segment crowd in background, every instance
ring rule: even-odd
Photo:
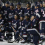
[[[0,3],[0,41],[3,41],[2,37],[3,35],[4,39],[9,40],[7,39],[11,39],[12,35],[13,34],[9,34],[12,32],[15,32],[15,40],[18,41],[19,41],[19,39],[20,35],[23,39],[23,41],[21,43],[31,42],[31,39],[33,39],[33,43],[36,45],[38,45],[38,42],[40,38],[42,41],[44,34],[45,36],[45,1],[38,0],[40,1],[36,2],[35,2],[33,6],[31,8],[31,4],[32,3],[28,2],[27,1],[26,8],[21,7],[21,3],[19,2],[17,3],[16,8],[14,8],[14,4],[9,2],[9,1],[6,2],[4,6],[3,7]],[[7,36],[4,36],[5,34],[5,32],[10,32],[7,34],[5,35]],[[23,5],[24,5],[24,4],[23,3]],[[41,22],[41,20],[42,20],[42,21]]]

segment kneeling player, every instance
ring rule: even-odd
[[[33,28],[34,29],[27,29],[27,32],[31,32],[29,33],[33,35],[33,41],[35,45],[38,45],[38,43],[40,36],[39,31],[38,33],[37,29]]]

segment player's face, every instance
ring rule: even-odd
[[[15,15],[14,18],[15,19],[19,18]]]
[[[0,31],[1,33],[1,28]]]
[[[22,5],[17,5],[17,8],[20,8],[21,6]]]
[[[45,7],[45,4],[43,4],[43,7]]]
[[[27,4],[26,6],[28,9],[29,5],[29,4]]]
[[[38,5],[37,8],[39,8]]]
[[[13,6],[10,6],[10,9],[13,9]]]
[[[0,13],[0,19],[2,15]]]
[[[26,17],[25,15],[25,19],[28,19],[27,15]]]
[[[37,9],[36,5],[35,8],[36,9]]]
[[[5,4],[6,7],[10,6],[8,5],[10,4]]]
[[[40,7],[42,7],[42,4],[40,4]]]
[[[20,20],[23,20],[23,17],[20,17]]]

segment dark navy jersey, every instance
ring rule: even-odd
[[[29,9],[26,8],[24,11],[24,14],[27,14],[25,13],[29,14],[29,16],[33,15],[33,10],[31,8]]]
[[[15,13],[19,14],[19,16],[22,14],[24,14],[24,8],[19,8],[21,9],[16,8],[15,11]]]
[[[0,19],[0,28],[3,32],[4,28],[4,20],[2,19]]]
[[[23,20],[21,22],[19,19],[18,28],[19,30],[23,29],[21,28],[24,27]]]
[[[28,20],[24,20],[22,24],[22,28],[23,26],[25,30],[26,27],[26,29],[31,28],[31,21],[30,20],[26,21]]]
[[[8,22],[6,26],[11,27],[12,25],[12,20],[8,20]]]
[[[0,10],[0,14],[3,14],[3,10],[1,8]]]
[[[35,9],[35,13],[36,13],[40,14],[39,9],[40,11],[40,8],[36,8],[38,9]]]
[[[18,24],[19,20],[17,20],[13,19],[12,21],[12,25],[15,30],[17,31],[18,29]]]
[[[4,25],[4,20],[2,19],[0,19],[0,26],[3,25]]]
[[[40,5],[40,2],[35,2],[35,5]]]
[[[14,10],[11,10],[10,7],[7,11],[7,24],[10,28],[12,25],[12,20],[14,16]]]
[[[8,9],[7,11],[7,15],[8,19],[13,19],[15,13],[14,10]]]
[[[0,15],[1,13],[3,17],[3,8],[0,9]]]
[[[3,6],[2,9],[3,7],[3,13],[5,19],[7,16],[7,11],[10,7]]]
[[[43,11],[43,15],[41,19],[41,20],[45,20],[45,11]]]
[[[34,12],[37,20],[39,20],[40,16],[41,18],[41,13],[40,8],[35,9],[35,12]]]
[[[41,1],[39,2],[35,2],[35,5],[40,5],[40,2],[42,5],[43,1]]]
[[[42,18],[43,13],[43,9],[45,8],[41,7],[40,10],[40,14]]]
[[[4,10],[0,9],[0,13],[2,16],[3,19],[3,11]]]
[[[31,24],[32,28],[36,26],[36,19],[33,19],[31,22]]]

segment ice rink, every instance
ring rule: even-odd
[[[4,42],[0,42],[0,45],[35,45],[31,43],[27,43],[21,44],[23,43],[18,43],[12,42],[14,43],[9,43],[6,41],[2,41]],[[45,41],[44,43],[42,45],[45,45]],[[42,44],[38,44],[40,45]]]

